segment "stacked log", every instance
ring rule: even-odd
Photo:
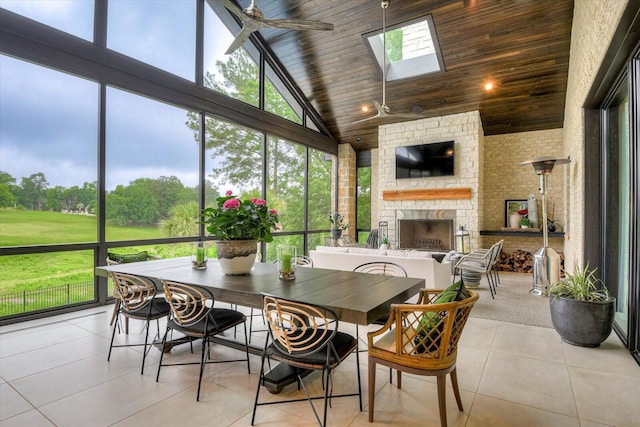
[[[517,249],[512,254],[507,254],[501,251],[501,252],[498,258],[498,267],[500,271],[505,271],[523,273],[533,273],[534,257],[530,252]],[[561,267],[561,269],[564,269],[564,254],[559,252]]]

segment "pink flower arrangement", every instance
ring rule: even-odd
[[[248,200],[242,200],[238,198],[229,190],[222,196],[217,198],[217,207],[205,208],[201,214],[208,232],[212,235],[222,240],[253,240],[269,242],[273,241],[271,231],[277,229],[278,216],[276,210],[268,209],[265,199],[252,198]]]

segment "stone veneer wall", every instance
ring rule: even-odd
[[[380,126],[377,171],[378,221],[388,221],[390,238],[396,241],[396,210],[403,209],[438,210],[445,209],[456,210],[457,216],[454,226],[465,225],[470,231],[472,248],[479,248],[479,231],[483,226],[484,219],[482,199],[484,180],[483,130],[478,110],[465,113]],[[395,180],[395,147],[413,145],[447,140],[455,140],[455,176],[447,177],[407,179]],[[383,192],[389,190],[429,189],[442,188],[471,187],[472,199],[454,200],[416,200],[386,201],[382,200]],[[377,172],[373,168],[372,175]]]
[[[563,132],[564,156],[570,156],[573,162],[569,164],[569,175],[566,183],[567,191],[567,212],[584,212],[584,125],[583,105],[608,48],[623,11],[627,4],[626,0],[580,0],[575,2],[572,28],[567,92],[565,106]],[[566,267],[572,271],[574,263],[584,264],[582,257],[585,244],[583,231],[584,227],[584,214],[582,215],[571,215],[567,218],[565,242]]]
[[[355,229],[344,232],[355,238],[356,234],[355,230],[356,218],[356,207],[355,202],[357,181],[356,178],[356,153],[350,144],[340,144],[338,147],[338,156],[339,160],[338,165],[338,212],[343,215],[347,223],[351,225]]]
[[[547,130],[489,136],[485,136],[484,162],[485,182],[482,200],[484,207],[485,230],[499,230],[505,226],[505,199],[527,199],[530,194],[534,194],[537,200],[538,218],[542,220],[542,208],[539,187],[539,177],[531,166],[517,166],[522,162],[539,156],[563,156],[562,129]],[[564,165],[555,167],[551,175],[547,176],[547,207],[549,217],[552,213],[560,222],[559,232],[563,230],[562,225],[566,223],[565,209],[565,193],[563,184],[569,169]],[[533,252],[542,246],[542,238],[483,236],[481,245],[487,248],[500,239],[505,238],[503,249],[508,254],[517,249]],[[549,245],[559,252],[563,252],[563,238],[552,238]]]

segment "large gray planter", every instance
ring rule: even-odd
[[[549,295],[552,324],[564,341],[572,345],[588,347],[597,347],[609,336],[612,330],[615,312],[615,297],[610,297],[607,301],[597,302],[582,301]]]

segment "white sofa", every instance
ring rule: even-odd
[[[314,250],[310,250],[310,256],[313,262],[313,267],[351,271],[356,267],[367,262],[382,261],[390,262],[400,265],[406,270],[408,277],[425,279],[425,287],[433,289],[443,289],[451,285],[451,265],[448,261],[439,262],[433,258],[430,252],[420,251],[390,250],[383,250],[355,247],[339,247],[319,246]]]

